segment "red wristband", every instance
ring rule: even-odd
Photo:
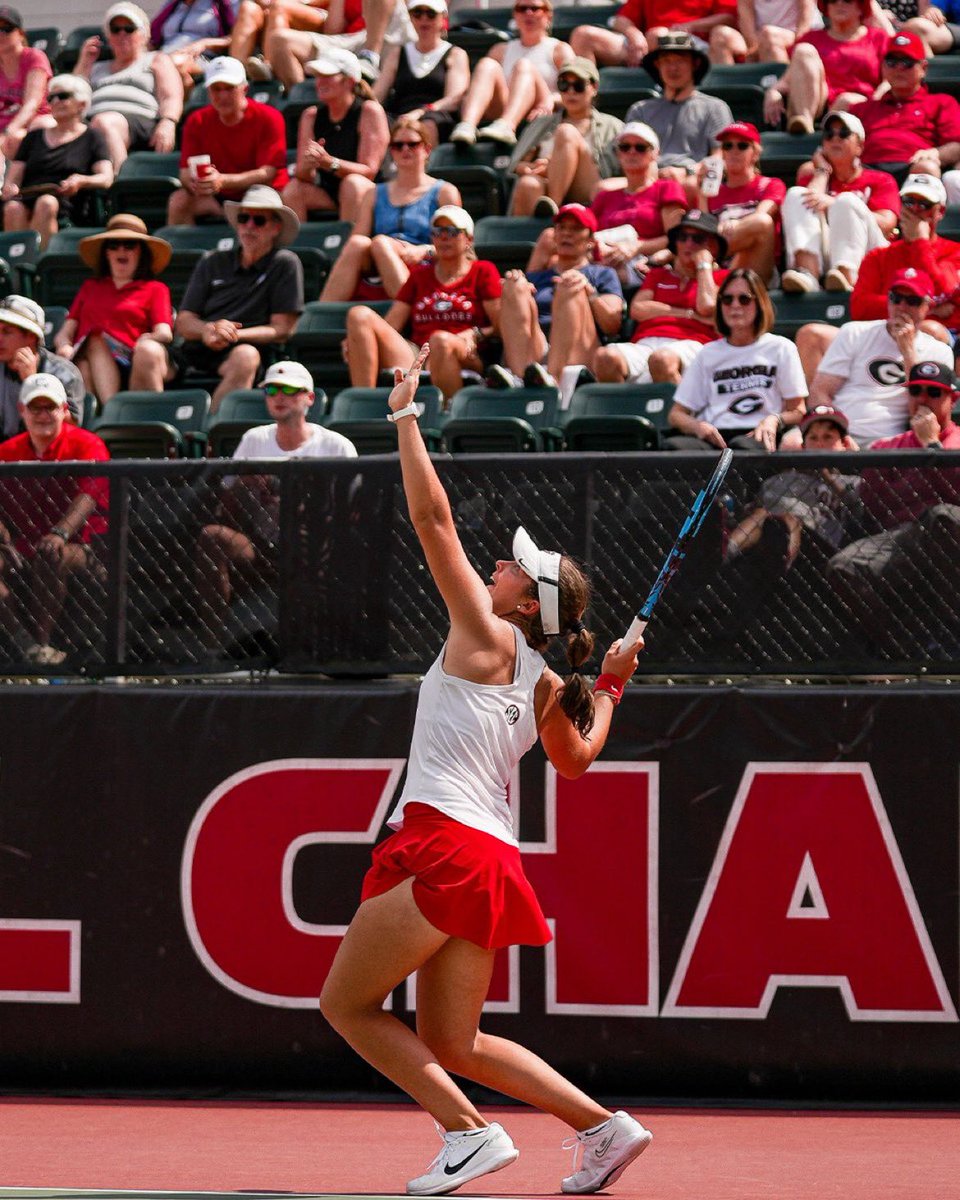
[[[608,694],[613,700],[615,704],[619,704],[625,686],[624,681],[612,673],[604,673],[598,677],[593,689],[594,693]]]

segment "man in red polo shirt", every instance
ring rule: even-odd
[[[0,629],[28,662],[55,667],[66,659],[66,652],[51,645],[51,638],[61,612],[71,574],[94,563],[90,539],[105,532],[109,485],[103,477],[62,475],[54,477],[3,478],[0,490]],[[18,402],[26,431],[0,444],[0,462],[106,461],[110,454],[101,438],[68,422],[65,388],[55,376],[38,373],[24,380]]]
[[[927,70],[927,61],[924,43],[916,34],[902,31],[889,38],[883,62],[882,76],[890,90],[879,99],[866,101],[855,109],[867,132],[862,161],[869,166],[882,166],[902,177],[911,171],[932,171],[936,174],[960,160],[960,104],[953,96],[929,92],[924,82]]]
[[[245,67],[238,59],[219,56],[206,69],[205,82],[210,103],[192,112],[183,127],[179,173],[182,187],[169,197],[167,219],[169,224],[194,224],[199,215],[225,220],[222,204],[226,200],[238,201],[251,186],[267,184],[279,191],[288,183],[284,119],[277,109],[248,98]],[[209,163],[190,163],[197,156],[208,156]]]

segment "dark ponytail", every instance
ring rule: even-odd
[[[581,736],[586,737],[592,728],[594,721],[594,699],[592,690],[578,670],[592,655],[595,642],[594,636],[583,624],[582,617],[590,601],[590,587],[589,580],[574,560],[563,554],[561,560],[559,578],[559,621],[565,645],[565,654],[572,671],[565,679],[558,696],[559,706]],[[535,649],[542,652],[548,644],[548,638],[544,634],[540,615],[538,611],[533,618],[522,623],[528,644]],[[531,594],[536,597],[536,585],[531,582]]]

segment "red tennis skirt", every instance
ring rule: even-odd
[[[523,871],[519,849],[487,833],[467,826],[424,804],[413,802],[404,807],[403,827],[373,849],[373,862],[363,881],[361,901],[382,895],[412,876],[414,900],[424,917],[438,929],[451,936],[467,940],[485,949],[495,949],[515,944],[544,945],[553,938],[533,889]]]

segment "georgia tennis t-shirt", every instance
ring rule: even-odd
[[[798,353],[794,344],[782,336],[766,333],[748,346],[734,346],[724,339],[704,346],[686,369],[673,398],[698,419],[709,422],[719,429],[754,428],[764,416],[781,414],[784,398],[807,397],[808,391]]]

